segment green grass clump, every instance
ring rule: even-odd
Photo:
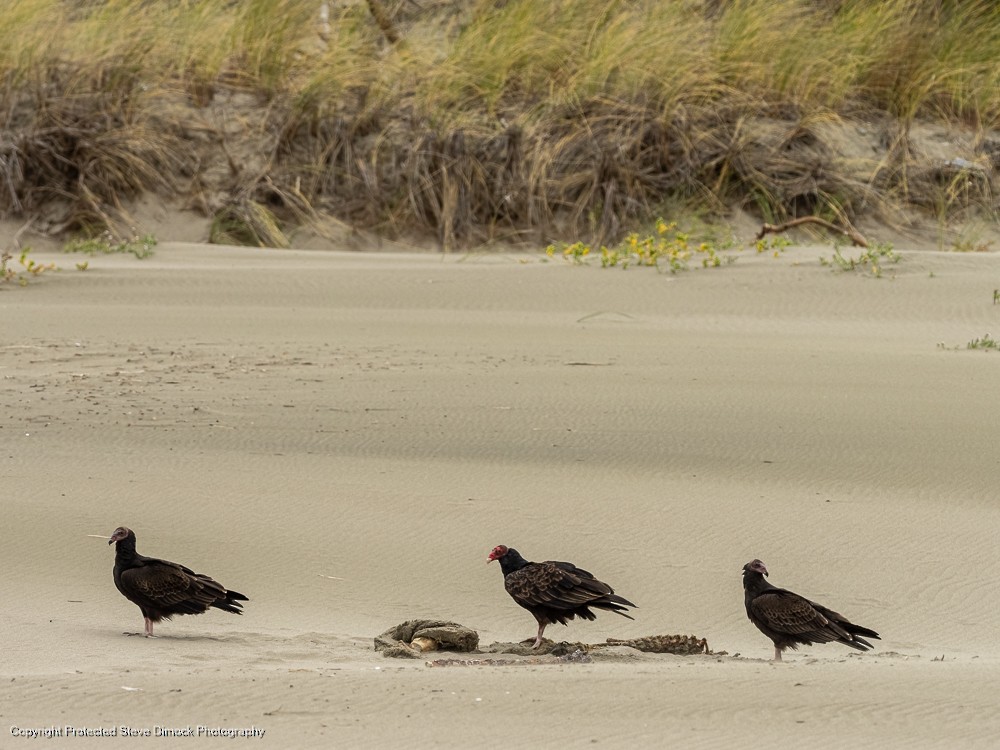
[[[988,332],[981,337],[975,338],[966,343],[964,350],[994,351],[1000,351],[1000,340],[994,339]],[[958,345],[950,347],[941,342],[936,345],[940,349],[950,351],[959,351],[963,349]]]
[[[982,336],[983,337],[973,339],[967,343],[966,348],[972,350],[1000,350],[1000,342],[987,333]]]
[[[873,277],[882,277],[884,264],[897,264],[902,258],[900,253],[895,251],[891,243],[875,243],[871,247],[863,249],[857,256],[852,257],[843,255],[839,246],[834,248],[834,255],[830,258],[820,257],[820,264],[847,272],[854,271],[870,272]]]
[[[769,238],[761,238],[754,241],[753,246],[758,254],[769,252],[776,258],[788,248],[793,243],[786,237],[780,236]]]
[[[71,240],[64,245],[63,252],[70,253],[83,253],[89,255],[123,253],[130,253],[140,260],[151,256],[158,239],[153,235],[135,236],[125,239],[119,239],[112,235],[110,231],[106,231],[97,237],[87,238],[78,238]]]

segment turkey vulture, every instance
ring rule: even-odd
[[[557,622],[567,625],[576,616],[589,620],[597,619],[590,607],[611,611],[633,620],[625,609],[638,606],[616,594],[610,586],[598,580],[590,573],[570,563],[553,561],[539,562],[527,562],[515,549],[500,545],[491,550],[487,563],[499,559],[504,578],[505,588],[517,604],[529,611],[538,622],[537,638],[532,648],[540,647],[545,626]]]
[[[861,651],[872,649],[873,645],[860,636],[880,639],[879,634],[872,630],[853,624],[840,614],[785,589],[775,587],[764,579],[768,572],[763,562],[757,558],[743,566],[743,584],[745,592],[745,605],[748,617],[757,628],[774,642],[775,650],[774,661],[782,661],[781,653],[786,648],[796,649],[798,645],[807,645],[836,641]]]
[[[116,555],[113,573],[115,585],[124,596],[139,607],[144,617],[146,637],[153,637],[153,623],[176,615],[204,613],[210,606],[237,614],[242,614],[240,601],[248,601],[247,597],[237,592],[226,589],[208,576],[196,573],[184,566],[168,561],[143,556],[136,552],[136,535],[127,527],[118,527],[107,542],[116,544]]]

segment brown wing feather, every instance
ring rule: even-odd
[[[505,588],[518,604],[527,608],[546,607],[555,610],[574,610],[589,605],[598,606],[612,602],[635,606],[620,597],[616,596],[610,586],[594,578],[591,574],[568,563],[542,562],[529,565],[505,577]]]
[[[751,604],[751,613],[761,621],[767,628],[778,633],[802,637],[815,642],[828,642],[850,637],[850,634],[817,609],[812,602],[798,595],[782,591],[762,594],[756,597]]]
[[[122,585],[143,601],[135,603],[156,610],[164,615],[175,614],[194,614],[204,612],[217,600],[226,598],[226,590],[211,578],[197,574],[182,566],[162,561],[155,564],[131,569],[121,572]]]

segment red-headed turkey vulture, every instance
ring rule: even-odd
[[[493,549],[488,558],[488,563],[498,559],[504,576],[505,588],[517,604],[529,611],[538,622],[538,632],[533,648],[540,647],[546,625],[558,622],[565,625],[576,616],[589,620],[597,619],[590,607],[611,611],[634,620],[626,611],[626,607],[637,607],[633,603],[615,594],[610,586],[598,580],[590,573],[570,563],[553,561],[539,562],[527,562],[515,549],[500,545]]]
[[[204,613],[210,606],[237,614],[242,614],[240,601],[249,601],[245,595],[227,589],[208,576],[196,573],[180,564],[144,556],[136,553],[136,535],[127,527],[118,527],[107,542],[116,544],[115,566],[113,572],[115,585],[124,596],[139,607],[145,620],[145,635],[153,638],[153,623],[179,615]]]
[[[879,634],[872,630],[853,624],[840,614],[790,591],[772,586],[765,578],[768,572],[763,562],[756,559],[743,566],[743,582],[747,615],[753,624],[773,642],[775,647],[774,661],[781,661],[782,651],[787,648],[795,649],[800,645],[811,645],[815,643],[838,642],[862,651],[872,649],[873,645],[859,636],[880,639]]]

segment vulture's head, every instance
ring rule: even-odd
[[[109,545],[126,539],[130,536],[134,536],[133,532],[126,527],[118,527],[107,541]]]
[[[744,573],[751,572],[762,574],[764,576],[768,576],[768,572],[766,567],[762,561],[758,559],[755,559],[744,565],[743,568]]]
[[[506,545],[498,545],[493,549],[489,555],[487,560],[488,564],[503,557],[508,553],[509,549]]]

